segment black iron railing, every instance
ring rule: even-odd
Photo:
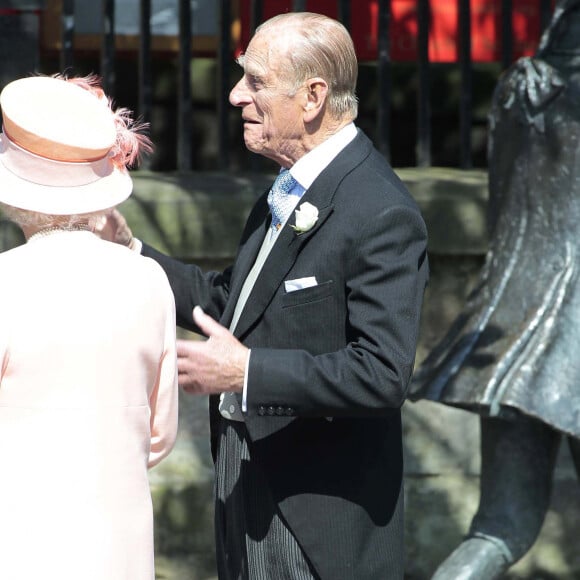
[[[416,38],[416,131],[414,158],[416,166],[423,167],[432,165],[433,140],[432,113],[432,80],[433,64],[429,59],[429,38],[433,5],[437,0],[416,0],[417,25]],[[176,165],[179,170],[194,169],[191,117],[197,115],[192,105],[191,71],[192,51],[192,12],[190,0],[176,0],[178,25],[178,77],[175,102],[176,112]],[[228,118],[229,111],[228,94],[232,84],[230,74],[233,50],[231,29],[234,11],[239,18],[240,0],[215,0],[217,38],[215,56],[217,64],[216,101],[218,136],[218,167],[228,170],[231,163],[231,139]],[[455,166],[467,169],[473,166],[472,152],[473,118],[472,4],[469,0],[457,0],[458,57],[456,65],[459,77],[458,130],[459,154]],[[381,151],[390,159],[392,150],[392,131],[393,63],[390,52],[391,40],[389,30],[392,17],[392,0],[378,0],[378,28],[376,62],[376,131],[374,138]],[[152,72],[151,0],[139,0],[138,85],[138,113],[147,121],[151,121],[154,78]],[[115,0],[102,0],[103,24],[100,52],[100,74],[109,93],[114,94],[116,84],[124,81],[115,77]],[[73,68],[75,58],[75,0],[62,0],[60,64],[63,70]],[[513,0],[501,0],[501,67],[506,68],[512,62],[514,49],[512,11]],[[269,0],[254,0],[246,3],[250,10],[249,19],[251,32],[262,20]],[[338,0],[335,12],[348,29],[351,25],[351,11],[360,5],[353,0]],[[537,11],[540,16],[542,30],[548,24],[554,0],[537,0]],[[294,11],[309,10],[309,3],[305,0],[294,0],[291,4]]]

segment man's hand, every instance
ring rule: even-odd
[[[132,248],[132,244],[134,240],[132,232],[127,223],[124,217],[116,208],[107,213],[105,219],[103,219],[95,230],[95,233],[103,239],[123,245]]]
[[[228,391],[242,392],[243,388],[248,348],[238,341],[229,330],[204,313],[200,307],[196,306],[193,311],[194,321],[203,333],[209,338],[205,341],[177,340],[178,383],[187,393],[202,394],[216,394]]]

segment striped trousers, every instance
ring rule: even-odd
[[[216,547],[219,580],[319,580],[296,540],[285,524],[272,498],[264,475],[259,467],[252,461],[245,423],[221,419],[216,469],[215,496],[215,513]]]

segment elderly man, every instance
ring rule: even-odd
[[[258,200],[246,223],[234,265],[223,272],[202,272],[197,266],[182,264],[137,241],[137,247],[164,266],[176,297],[178,325],[206,334],[208,341],[181,341],[178,348],[180,384],[188,392],[210,394],[212,449],[216,465],[215,518],[219,579],[282,579],[367,580],[402,579],[404,567],[401,409],[413,369],[422,300],[428,274],[425,225],[418,208],[397,176],[365,135],[355,127],[357,62],[352,40],[341,23],[316,13],[287,13],[261,24],[239,62],[245,72],[230,94],[230,102],[241,109],[247,149],[273,160],[282,169],[272,188]],[[116,238],[135,242],[121,223]]]

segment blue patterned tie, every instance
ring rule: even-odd
[[[277,177],[268,195],[268,202],[272,215],[271,227],[275,231],[279,230],[294,208],[298,198],[288,193],[294,188],[297,183],[290,173],[288,169],[283,169]]]

